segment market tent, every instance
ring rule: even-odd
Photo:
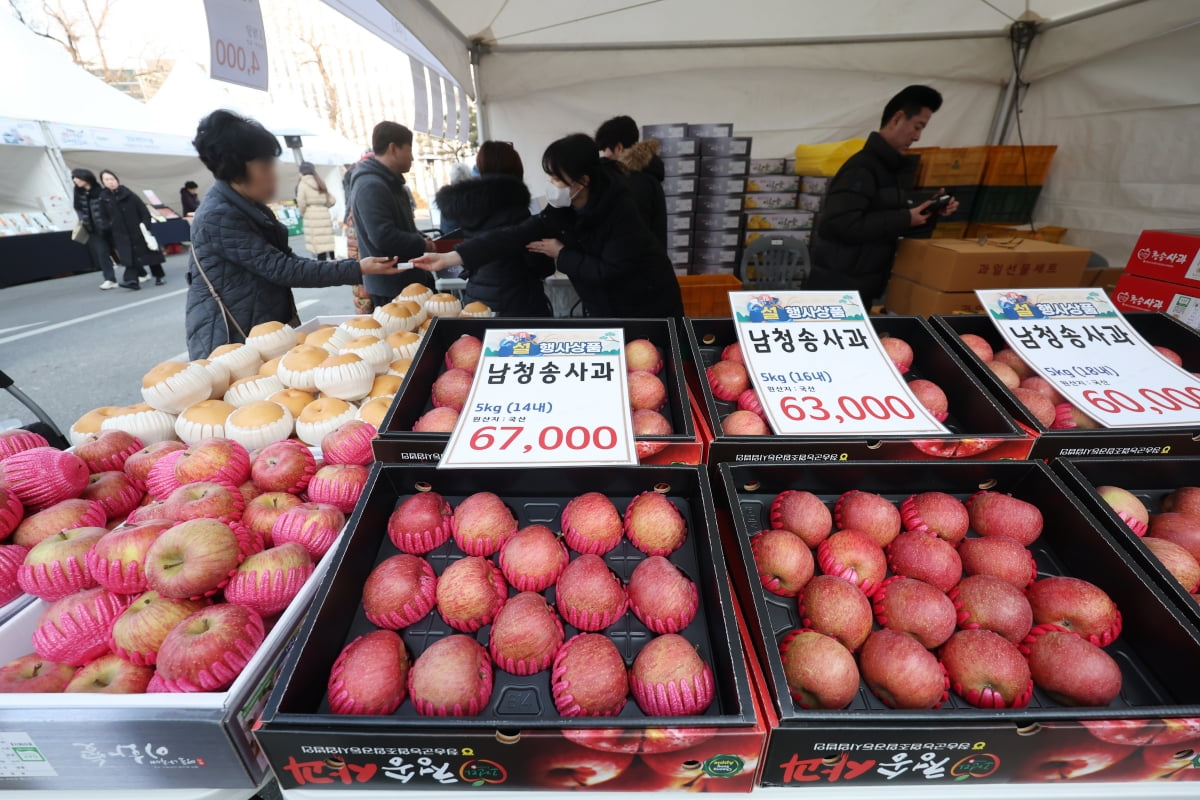
[[[198,121],[214,109],[225,108],[258,120],[279,137],[293,134],[302,136],[304,158],[318,166],[327,183],[340,186],[340,165],[358,160],[363,148],[334,131],[300,103],[276,99],[274,95],[210,79],[204,66],[196,63],[178,63],[146,107],[156,116],[190,139],[195,133]],[[211,177],[191,150],[187,158],[174,166],[174,197],[183,180],[191,179],[200,184],[202,192],[211,184]],[[281,162],[279,194],[281,198],[290,198],[298,175],[292,152],[285,147]]]
[[[1061,75],[1060,93],[1073,81],[1095,82],[1088,65],[1128,64],[1127,49],[1145,46],[1157,54],[1156,40],[1200,19],[1200,0],[926,0],[920,3],[886,3],[872,0],[756,0],[735,5],[711,0],[661,0],[637,3],[616,0],[380,0],[464,86],[473,77],[485,135],[512,141],[530,158],[555,137],[575,129],[589,130],[609,115],[628,112],[641,122],[716,121],[734,122],[738,132],[753,136],[757,155],[782,155],[801,142],[826,142],[861,134],[877,125],[882,102],[902,84],[921,80],[942,88],[947,101],[922,144],[964,145],[985,143],[1014,64],[1009,28],[1016,19],[1035,20],[1041,28],[1023,68],[1023,78],[1033,81],[1022,122],[1027,141],[1059,143],[1061,155],[1049,181],[1066,185],[1086,178],[1077,165],[1105,164],[1111,142],[1077,135],[1085,117],[1106,113],[1105,93],[1098,89],[1077,100],[1076,126],[1038,129],[1035,109],[1055,110],[1051,79]],[[1130,108],[1153,107],[1172,98],[1196,108],[1194,68],[1161,73],[1139,66],[1118,81]],[[1160,224],[1153,206],[1143,201],[1125,208],[1116,231],[1122,244],[1105,243],[1115,261],[1141,228]],[[1059,222],[1060,204],[1048,188],[1044,222]],[[1148,174],[1148,153],[1130,159],[1126,169]],[[1185,132],[1178,118],[1171,121],[1181,137]]]

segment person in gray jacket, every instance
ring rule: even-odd
[[[282,151],[277,138],[257,122],[225,110],[214,111],[200,122],[193,145],[216,181],[199,206],[191,227],[192,256],[185,317],[189,356],[193,359],[205,358],[219,345],[243,341],[252,327],[268,321],[298,322],[292,287],[325,287],[360,283],[362,275],[395,275],[396,258],[370,258],[325,262],[295,256],[289,245],[286,229],[265,204],[275,198],[277,183],[276,161]]]
[[[413,161],[413,135],[411,130],[395,122],[385,121],[375,125],[372,136],[373,157],[360,162],[351,175],[349,202],[356,230],[360,255],[396,258],[406,263],[432,249],[432,242],[418,231],[415,224],[412,199],[403,175],[411,169]],[[412,268],[385,276],[370,275],[364,278],[364,285],[376,307],[389,303],[408,285],[415,282],[434,288],[434,279],[426,272]]]

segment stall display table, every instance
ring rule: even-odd
[[[93,271],[87,247],[73,242],[70,231],[54,231],[24,235],[0,237],[0,288],[47,279],[73,273]],[[151,230],[161,246],[190,241],[190,224],[182,218],[151,223]]]

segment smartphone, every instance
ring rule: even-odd
[[[948,194],[936,195],[930,200],[930,204],[924,212],[926,216],[931,216],[939,213],[946,208],[952,199],[952,196]]]

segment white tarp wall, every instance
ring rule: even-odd
[[[1171,33],[1121,49],[1041,79],[1035,79],[1025,101],[1022,123],[1026,142],[1046,142],[1059,144],[1036,215],[1037,222],[1068,227],[1067,242],[1088,247],[1104,255],[1113,266],[1126,263],[1139,233],[1146,228],[1200,228],[1200,23]]]
[[[1022,118],[1026,143],[1059,145],[1036,220],[1072,228],[1069,241],[1098,250],[1114,264],[1123,263],[1138,232],[1147,227],[1200,227],[1200,138],[1198,65],[1200,0],[923,0],[917,4],[869,0],[659,0],[649,3],[601,0],[378,0],[435,55],[453,77],[469,87],[471,42],[482,43],[474,78],[487,136],[515,142],[536,185],[540,152],[550,140],[569,131],[589,131],[612,114],[628,113],[640,122],[733,122],[738,132],[754,136],[755,155],[782,155],[801,142],[821,142],[861,135],[877,126],[882,103],[902,85],[920,80],[941,88],[947,101],[922,144],[951,146],[985,144],[995,107],[1013,66],[1007,28],[1024,15],[1043,25],[1022,74],[1031,83]]]

